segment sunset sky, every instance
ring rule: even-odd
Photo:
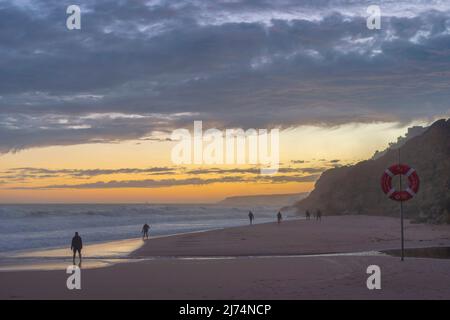
[[[214,202],[233,195],[291,193],[310,191],[323,170],[370,158],[376,150],[384,149],[414,125],[427,126],[436,119],[449,116],[450,84],[450,1],[378,1],[382,12],[381,30],[370,30],[366,27],[367,7],[372,1],[239,1],[126,1],[2,0],[0,6],[0,203],[60,202]],[[171,160],[171,151],[176,142],[170,140],[171,131],[181,128],[192,130],[194,120],[202,120],[205,128],[280,129],[280,169],[276,175],[262,176],[254,165],[176,165]],[[81,8],[81,30],[67,30],[66,25],[66,7],[77,3]]]

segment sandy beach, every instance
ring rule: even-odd
[[[372,253],[381,250],[399,248],[399,220],[395,218],[368,216],[329,216],[321,222],[303,220],[287,221],[280,224],[271,223],[151,239],[130,255],[130,261],[107,267],[82,270],[82,289],[69,291],[66,287],[67,276],[65,269],[48,271],[22,271],[0,272],[0,299],[7,299],[450,299],[450,259],[420,258],[408,258],[402,263],[398,257]],[[450,246],[450,225],[411,224],[407,221],[405,230],[406,248],[445,246]],[[368,290],[366,286],[366,267],[374,264],[381,267],[382,290]]]

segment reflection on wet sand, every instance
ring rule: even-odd
[[[63,248],[43,250],[33,251],[15,252],[4,254],[0,256],[0,271],[21,270],[54,270],[63,269],[72,264],[72,252],[69,248]],[[129,261],[125,258],[129,253],[139,248],[143,243],[142,239],[138,238],[107,242],[86,245],[83,249],[83,263],[82,267],[86,269],[104,267],[115,263]]]

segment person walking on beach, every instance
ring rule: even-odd
[[[77,231],[75,234],[73,238],[72,239],[71,245],[71,249],[73,252],[73,263],[75,266],[75,262],[76,254],[78,251],[80,261],[79,264],[79,266],[81,266],[82,258],[81,249],[82,251],[82,240]]]
[[[321,218],[322,214],[320,210],[317,210],[316,216],[316,220],[321,221]]]
[[[282,219],[282,215],[280,211],[279,211],[277,215],[277,223],[280,224]]]
[[[254,224],[253,223],[254,217],[254,213],[253,215],[252,211],[249,211],[248,218],[249,216],[250,225]]]
[[[305,212],[306,218],[308,220],[310,220],[310,214],[309,210],[306,210],[306,214]]]
[[[143,226],[142,230],[143,238],[142,237],[143,241],[146,237],[147,240],[149,236],[148,237],[148,232],[150,228],[150,227],[146,222]]]

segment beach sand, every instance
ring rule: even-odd
[[[126,262],[103,268],[82,270],[82,289],[69,291],[66,287],[67,276],[65,269],[48,271],[24,271],[0,272],[0,299],[7,299],[450,299],[450,259],[408,258],[402,263],[399,258],[382,255],[338,255],[293,257],[288,255],[362,252],[399,248],[399,220],[394,218],[367,216],[325,216],[322,222],[299,220],[240,227],[152,239],[130,255],[137,262]],[[450,246],[450,227],[407,223],[405,229],[406,247]],[[381,290],[368,290],[366,286],[367,277],[366,270],[372,263],[381,267]]]

